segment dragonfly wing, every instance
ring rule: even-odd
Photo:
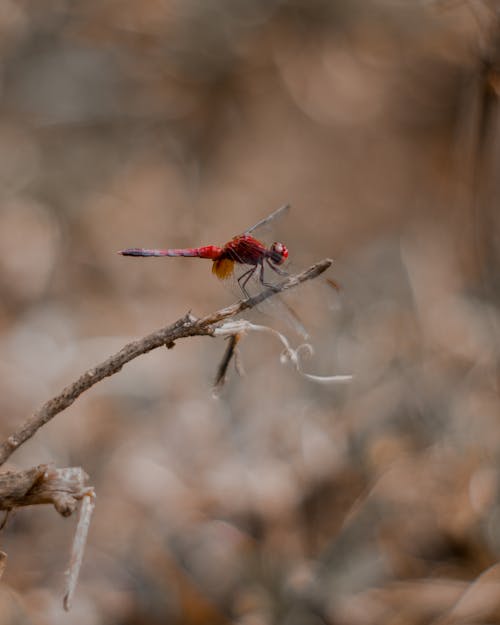
[[[264,226],[271,221],[283,215],[288,212],[290,208],[290,204],[285,204],[276,210],[266,217],[262,219],[251,227],[244,231],[244,234],[248,234],[261,227]]]
[[[276,294],[262,302],[255,307],[259,312],[275,320],[292,330],[303,339],[307,339],[309,334],[299,316],[280,294]],[[247,295],[252,297],[257,295],[267,288],[260,281],[260,266],[239,263],[235,263],[234,271],[230,280],[225,280],[224,284],[240,299],[245,296],[242,290],[243,284]],[[264,279],[267,284],[277,284],[283,280],[283,277],[273,273],[270,268],[264,265]],[[241,283],[237,281],[241,277],[246,276],[249,280],[243,279]],[[247,273],[254,271],[249,275]]]
[[[304,340],[309,338],[309,333],[296,311],[286,302],[283,296],[279,294],[276,294],[271,297],[258,304],[256,308],[261,313],[282,324],[286,328],[293,330],[299,336]],[[257,288],[262,290],[259,280],[255,275],[249,281],[259,285]]]
[[[305,340],[309,338],[309,334],[299,316],[291,306],[278,295],[259,304],[261,312],[268,314],[267,306],[269,309],[269,314],[279,318],[287,326],[295,331],[301,338]]]

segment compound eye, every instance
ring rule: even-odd
[[[288,251],[287,247],[283,244],[279,242],[274,242],[271,247],[272,259],[276,264],[280,264],[284,263],[288,256]]]

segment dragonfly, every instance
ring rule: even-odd
[[[242,273],[237,278],[237,282],[245,297],[251,297],[247,287],[251,279],[257,277],[262,287],[275,288],[274,284],[266,279],[265,271],[267,267],[280,276],[286,276],[290,275],[282,267],[289,255],[288,248],[283,243],[275,241],[269,247],[251,234],[291,209],[289,204],[285,204],[240,234],[235,236],[223,246],[211,245],[189,248],[149,249],[143,248],[128,248],[118,252],[124,256],[143,257],[192,257],[213,260],[212,270],[213,274],[222,280],[226,280],[233,276],[237,267],[242,265]]]

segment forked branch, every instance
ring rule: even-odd
[[[307,280],[314,279],[330,267],[332,262],[329,258],[315,264],[299,274],[290,276],[275,286],[267,289],[256,296],[241,301],[199,319],[188,314],[172,324],[126,345],[114,355],[87,371],[41,407],[0,445],[0,465],[6,462],[13,452],[29,439],[45,424],[58,414],[70,406],[80,395],[105,378],[115,374],[127,363],[141,355],[162,346],[172,348],[177,340],[192,336],[214,335],[215,330],[224,320],[234,317],[245,310],[252,308],[275,294],[295,287]]]

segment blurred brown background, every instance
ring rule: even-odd
[[[132,339],[175,320],[189,309],[199,316],[232,301],[204,261],[185,259],[145,260],[120,258],[115,251],[129,246],[175,247],[224,242],[288,200],[294,210],[276,229],[299,268],[329,255],[337,261],[329,274],[343,286],[332,301],[308,285],[291,296],[312,329],[317,355],[304,366],[314,374],[355,373],[351,385],[318,386],[279,364],[280,345],[265,336],[248,336],[240,349],[247,376],[239,378],[233,370],[219,400],[211,397],[211,385],[225,346],[223,340],[193,339],[143,357],[87,393],[12,457],[9,467],[25,468],[41,462],[84,467],[99,496],[74,607],[69,616],[62,611],[62,589],[75,519],[63,520],[49,506],[20,510],[1,533],[1,547],[10,557],[0,588],[0,624],[140,624],[343,625],[500,622],[499,522],[498,263],[498,8],[494,2],[401,2],[385,0],[86,0],[2,0],[0,8],[0,394],[2,438],[61,387]]]

